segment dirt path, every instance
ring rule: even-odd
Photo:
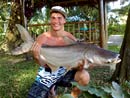
[[[113,35],[109,36],[108,40],[107,44],[108,42],[108,45],[116,45],[121,46],[123,39],[123,35]]]

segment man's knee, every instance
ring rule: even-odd
[[[77,71],[74,78],[80,85],[84,86],[88,84],[90,80],[90,77],[89,73],[85,70],[81,70],[83,71]]]

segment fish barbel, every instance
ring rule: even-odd
[[[53,46],[43,45],[40,50],[40,56],[44,62],[48,64],[52,71],[54,71],[60,67],[61,66],[65,66],[67,69],[68,70],[72,68],[77,66],[80,61],[83,60],[85,61],[85,66],[89,67],[89,63],[96,65],[112,65],[120,62],[122,60],[119,58],[119,54],[105,49],[101,48],[100,47],[93,44],[81,42],[78,42],[70,40],[71,44],[67,45],[59,46]],[[13,50],[12,53],[14,55],[19,55],[24,53],[29,52],[32,46],[34,41],[33,39],[24,27],[18,24],[16,25],[21,35],[21,37],[24,42],[21,46]],[[69,42],[69,39],[65,38],[66,41]]]

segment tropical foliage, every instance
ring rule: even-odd
[[[11,12],[10,8],[10,4],[8,3],[3,3],[1,4],[0,5],[0,41],[3,40],[5,35],[8,24],[9,17],[10,15],[10,10]]]
[[[114,82],[112,82],[112,85],[108,86],[95,86],[89,85],[85,87],[84,86],[80,86],[76,83],[74,83],[72,84],[78,87],[83,91],[83,96],[82,94],[83,98],[129,98],[130,96],[130,92],[129,91],[130,87],[130,83],[126,81],[123,85],[119,85],[118,83]]]

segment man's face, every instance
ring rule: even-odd
[[[58,13],[52,13],[50,19],[51,26],[53,30],[58,31],[64,29],[64,25],[66,22],[66,21],[62,14]]]

